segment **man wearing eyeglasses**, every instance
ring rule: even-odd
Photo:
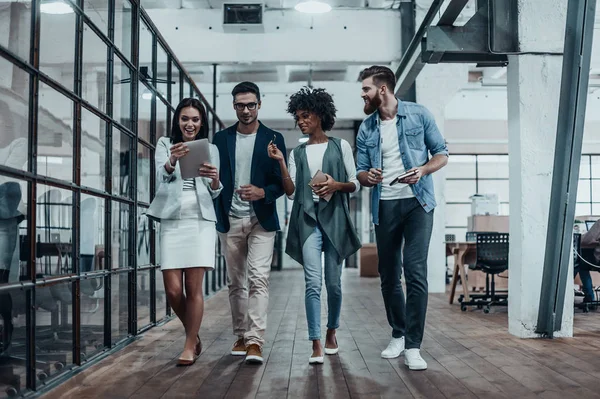
[[[268,156],[267,149],[271,142],[275,143],[287,159],[283,136],[267,127],[258,120],[258,111],[261,106],[259,87],[251,82],[242,82],[235,86],[232,92],[234,109],[238,119],[237,123],[217,133],[213,140],[219,151],[220,159],[220,176],[224,189],[214,202],[218,220],[217,228],[227,265],[229,295],[233,325],[233,332],[237,339],[231,350],[232,355],[246,356],[246,363],[263,363],[262,350],[267,320],[269,274],[271,266],[276,231],[280,229],[275,200],[284,194],[279,164]]]

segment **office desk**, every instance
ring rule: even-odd
[[[461,279],[463,294],[465,301],[470,301],[469,288],[466,275],[465,265],[470,264],[475,262],[476,252],[476,242],[446,242],[446,256],[454,255],[454,269],[452,277],[450,297],[449,298],[449,303],[453,304],[456,287],[459,273]]]

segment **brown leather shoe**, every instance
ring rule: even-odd
[[[245,363],[258,364],[262,364],[263,362],[262,352],[261,347],[257,344],[252,344],[248,346],[248,348],[245,361],[247,362]]]
[[[238,339],[234,344],[231,351],[231,355],[236,356],[245,356],[247,353],[247,349],[244,343],[244,339],[242,338],[238,338]]]

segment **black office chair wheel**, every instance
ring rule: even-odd
[[[485,314],[489,314],[490,312],[490,307],[488,306],[489,307],[485,307],[483,310]]]
[[[461,305],[461,311],[466,312],[467,310],[467,306],[465,305]]]
[[[5,390],[5,391],[8,397],[11,398],[15,397],[19,394],[18,393],[17,389],[13,387],[10,387]]]
[[[64,368],[64,364],[61,362],[56,362],[54,365],[55,369],[59,371],[63,369]]]
[[[44,372],[39,372],[37,376],[40,381],[43,381],[47,379],[48,377],[48,375]]]
[[[458,299],[458,302],[461,303],[463,302],[464,298],[463,294],[462,296],[461,294]]]

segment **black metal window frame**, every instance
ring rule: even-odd
[[[156,223],[148,223],[149,264],[138,265],[137,250],[139,210],[150,204],[137,198],[138,146],[146,148],[149,154],[150,195],[155,192],[155,174],[153,158],[156,140],[156,118],[157,104],[167,110],[166,127],[168,131],[176,104],[186,95],[200,98],[212,120],[211,136],[224,125],[142,7],[139,0],[122,0],[118,4],[127,3],[131,4],[131,56],[123,53],[115,41],[115,17],[117,0],[108,0],[108,29],[106,33],[85,14],[85,0],[63,0],[72,7],[75,15],[74,35],[75,39],[73,89],[67,87],[40,70],[41,0],[31,0],[29,58],[25,59],[0,44],[0,57],[27,74],[29,80],[28,99],[28,142],[27,171],[0,165],[0,174],[27,183],[27,214],[28,258],[26,262],[26,277],[17,283],[0,284],[0,293],[22,292],[26,298],[26,357],[25,361],[26,381],[20,394],[27,396],[40,394],[69,378],[79,369],[90,365],[132,341],[136,335],[169,319],[172,315],[168,304],[157,317],[156,300],[156,273],[161,271],[156,258]],[[72,362],[60,372],[43,381],[36,377],[36,292],[60,283],[71,285]],[[38,184],[65,190],[72,194],[71,256],[72,260],[72,273],[47,277],[36,276],[37,257],[36,206]],[[72,137],[73,151],[72,182],[38,174],[37,167],[38,117],[40,84],[44,84],[73,102]],[[82,273],[80,269],[79,236],[77,232],[81,224],[79,208],[82,195],[91,195],[104,203],[104,233],[105,269]],[[90,358],[82,358],[80,282],[90,278],[102,279],[104,283],[104,346]],[[90,112],[105,123],[104,190],[81,185],[82,126],[81,117],[83,111]],[[107,73],[105,112],[82,97],[83,59],[83,27],[89,28],[107,47],[106,69]],[[126,207],[129,215],[128,261],[126,267],[112,268],[112,240],[114,203]],[[113,276],[126,276],[128,325],[126,338],[112,340],[111,283]],[[129,169],[128,196],[113,192],[112,182],[113,170],[113,131],[129,137]],[[129,123],[115,119],[113,102],[115,89],[113,80],[115,60],[129,70],[131,77]],[[140,82],[139,47],[139,30],[142,22],[152,34],[152,76]],[[139,273],[150,274],[150,321],[143,326],[138,323],[137,283]],[[152,92],[149,141],[139,137],[138,126],[138,101],[141,87]],[[226,276],[224,260],[219,248],[216,254],[217,268],[205,276],[205,295],[209,296],[225,285]],[[157,51],[159,47],[167,54],[167,81],[176,75],[179,97],[175,99],[171,84],[167,85],[166,94],[157,89]]]

